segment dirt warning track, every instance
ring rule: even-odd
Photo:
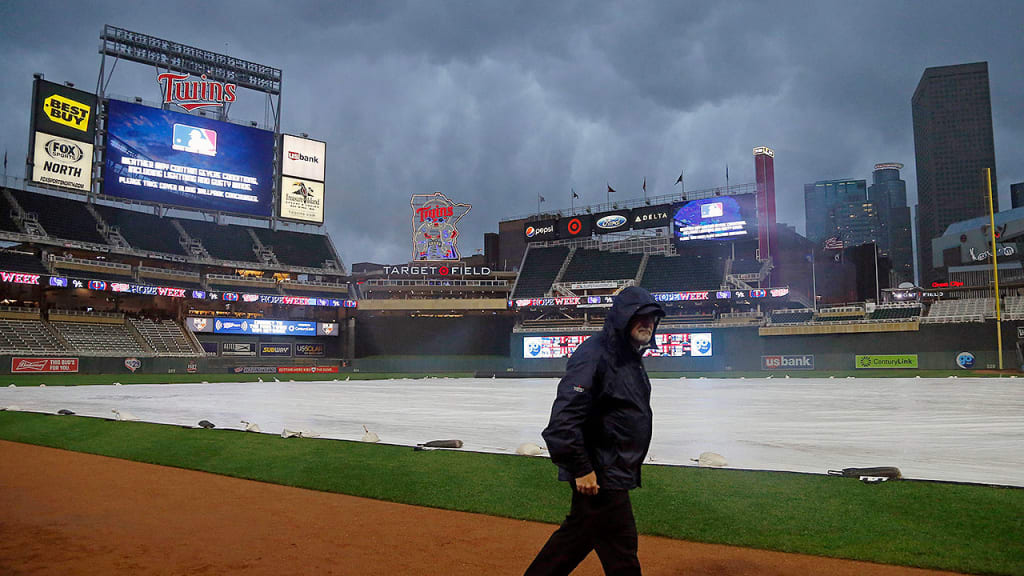
[[[204,473],[15,443],[0,441],[0,574],[127,574],[250,575],[311,574],[362,575],[520,575],[553,530],[553,525],[411,506],[256,482]],[[807,575],[938,575],[947,573],[641,536],[639,554],[646,575]],[[593,553],[574,574],[595,575],[603,573]]]

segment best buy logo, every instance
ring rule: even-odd
[[[90,107],[78,102],[57,94],[53,94],[45,99],[42,107],[45,114],[53,121],[83,132],[87,132],[89,123],[89,118],[91,111]]]

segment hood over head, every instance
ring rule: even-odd
[[[634,316],[640,314],[655,314],[658,320],[666,315],[663,308],[646,289],[636,286],[631,286],[624,289],[613,298],[613,304],[605,320],[604,330],[609,332],[625,345],[629,345],[629,335],[625,332],[630,320]],[[654,347],[654,335],[657,329],[657,321],[648,346]]]

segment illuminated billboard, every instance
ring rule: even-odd
[[[33,165],[31,178],[33,182],[65,188],[81,192],[89,192],[91,187],[93,144],[54,136],[36,131],[34,140]]]
[[[457,224],[472,208],[471,204],[455,203],[441,192],[427,195],[412,195],[410,203],[412,210],[412,234],[413,252],[412,256],[414,261],[449,260],[457,260],[461,258],[457,248],[458,234]]]
[[[95,129],[95,115],[96,95],[43,80],[37,79],[34,87],[35,99],[33,107],[34,130],[65,138],[92,143]]]
[[[127,199],[182,206],[207,211],[216,211],[266,217],[272,216],[274,134],[268,131],[110,99],[108,104],[107,147],[103,170],[102,194]]]
[[[296,220],[304,222],[322,224],[324,220],[324,183],[287,176],[282,176],[280,194],[278,216],[285,219]]]
[[[712,337],[711,333],[668,333],[655,335],[655,340],[659,349],[648,350],[643,356],[647,357],[711,357],[713,353]],[[523,338],[523,357],[527,359],[554,358],[562,358],[569,357],[583,341],[590,337],[586,335],[559,335],[557,336],[529,336]]]
[[[719,196],[687,202],[676,207],[672,219],[673,236],[679,241],[716,240],[732,240],[748,236],[756,233],[757,227],[755,196],[751,194],[738,196]]]
[[[282,174],[308,180],[325,181],[325,168],[326,146],[325,142],[302,138],[286,134],[282,138]]]

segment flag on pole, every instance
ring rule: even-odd
[[[610,185],[607,185],[607,191],[610,195],[610,193],[615,193],[616,191]]]
[[[545,199],[542,195],[538,194],[538,198],[539,202],[544,202],[545,200]]]
[[[675,183],[675,184],[679,184],[682,183],[683,179],[683,173],[681,170],[681,172]]]
[[[572,198],[577,199],[579,198],[579,195],[576,193],[575,193],[574,189],[570,189],[572,190]]]
[[[824,242],[824,249],[829,250],[841,250],[845,247],[845,243],[841,239],[839,236],[833,236],[828,238]]]
[[[645,194],[646,192],[646,179],[644,176],[642,188],[644,192]]]

